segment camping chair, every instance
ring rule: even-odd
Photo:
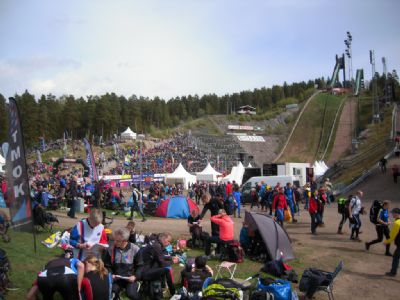
[[[216,266],[217,273],[216,274],[215,279],[217,279],[220,275],[222,278],[222,271],[224,270],[228,272],[230,276],[230,277],[228,278],[233,279],[237,266],[237,264],[232,262],[224,261],[222,263]]]
[[[323,286],[319,286],[317,287],[317,291],[322,291],[327,293],[328,295],[329,300],[334,300],[333,291],[333,283],[335,278],[338,274],[343,268],[344,266],[344,262],[342,261],[340,261],[334,272],[325,272],[327,275],[331,277],[328,284]]]

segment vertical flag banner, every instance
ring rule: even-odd
[[[29,183],[27,171],[26,167],[25,152],[23,141],[23,136],[17,104],[14,98],[9,98],[8,111],[8,119],[9,123],[8,134],[8,151],[4,154],[6,158],[7,197],[6,202],[10,208],[11,220],[15,228],[19,228],[22,230],[32,231],[33,227]]]
[[[86,138],[84,138],[84,144],[86,152],[86,161],[90,171],[90,178],[93,180],[98,181],[98,176],[94,158],[92,150],[90,144]]]

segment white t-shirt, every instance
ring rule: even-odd
[[[350,205],[352,215],[356,215],[360,213],[362,207],[361,205],[361,201],[359,197],[357,196],[355,196],[351,198]]]

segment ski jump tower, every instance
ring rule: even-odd
[[[338,55],[336,55],[336,62],[331,79],[327,86],[330,88],[334,88],[339,82],[339,73],[341,69],[343,72],[343,87],[345,87],[346,78],[345,77],[345,58],[343,53],[341,57],[338,57]]]

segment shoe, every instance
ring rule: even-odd
[[[369,250],[370,246],[368,243],[365,243],[365,247],[367,251]]]
[[[291,222],[296,223],[298,222],[297,219],[292,219],[294,220]]]
[[[131,217],[129,217],[126,219],[132,221],[134,219]]]
[[[362,240],[358,237],[354,237],[356,238],[352,238],[350,239],[356,242],[361,242]]]
[[[343,234],[343,232],[342,231],[338,229],[337,234]]]
[[[148,219],[143,218],[145,219],[142,219],[142,222],[144,222]]]
[[[238,218],[241,218],[241,216],[238,216]]]
[[[391,272],[386,272],[385,275],[390,277],[394,277],[397,275]]]
[[[393,256],[392,253],[388,252],[386,252],[385,255],[386,256],[392,257]]]

